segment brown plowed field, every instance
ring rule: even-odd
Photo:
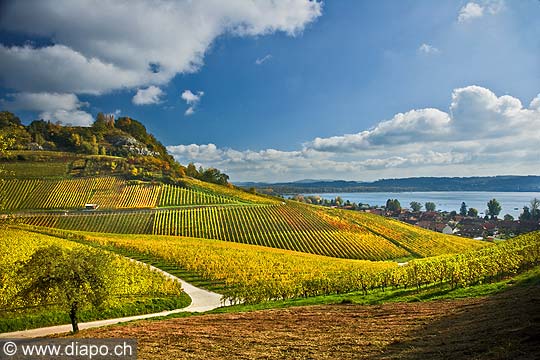
[[[517,287],[492,297],[460,300],[386,304],[378,306],[342,305],[298,307],[285,309],[229,314],[206,315],[160,321],[142,321],[126,325],[85,331],[77,336],[84,337],[113,337],[138,338],[139,359],[362,359],[540,359],[540,285]]]

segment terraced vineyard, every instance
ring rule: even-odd
[[[221,188],[212,184],[207,184],[194,180],[186,180],[186,187],[150,183],[131,183],[117,177],[103,177],[80,178],[70,179],[9,179],[0,185],[0,194],[2,194],[4,208],[11,211],[24,210],[81,209],[86,203],[98,204],[100,209],[128,209],[203,205],[261,203],[278,203],[277,201],[232,188],[222,187],[224,191],[217,191]]]
[[[98,177],[92,178],[49,180],[6,180],[0,189],[3,196],[4,207],[9,210],[42,209],[60,209],[83,208],[85,203],[96,203],[102,208],[151,208],[156,206],[160,190],[159,186],[143,184],[130,184],[116,177]]]
[[[167,184],[162,186],[158,203],[161,207],[189,205],[224,204],[237,203],[237,201],[233,198],[208,192],[168,185]]]
[[[223,186],[201,181],[195,179],[187,178],[182,180],[186,187],[206,193],[217,194],[233,199],[237,202],[242,203],[265,204],[281,204],[280,200],[275,198],[257,194],[253,194],[236,188],[233,186]]]
[[[354,221],[326,209],[290,202],[277,205],[243,205],[213,206],[190,208],[179,208],[170,210],[59,215],[39,215],[22,218],[23,222],[28,224],[74,230],[116,233],[130,233],[181,236],[229,241],[341,258],[375,260],[382,260],[454,253],[484,246],[481,242],[424,231],[413,226],[405,225],[398,231],[392,230],[388,225],[388,219],[375,217],[368,214],[355,214]]]
[[[213,207],[181,210],[173,210],[156,213],[152,233],[156,235],[171,235],[213,239],[244,243],[335,257],[373,260],[403,257],[411,254],[387,240],[364,229],[354,229],[344,232],[305,208],[290,204],[283,205],[217,208]]]

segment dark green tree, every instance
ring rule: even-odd
[[[436,204],[433,202],[426,202],[425,205],[426,212],[427,211],[431,212],[436,210]]]
[[[40,248],[27,260],[21,263],[20,273],[23,279],[20,296],[27,301],[40,304],[57,303],[69,311],[73,332],[78,332],[78,315],[81,308],[88,305],[99,306],[106,300],[110,293],[111,287],[109,275],[112,269],[111,264],[113,257],[105,252],[93,249],[83,248],[77,248],[69,250],[53,245],[48,247]]]
[[[504,220],[507,221],[514,221],[514,217],[513,216],[509,214],[505,214],[504,216]]]
[[[487,204],[488,209],[487,210],[486,214],[488,215],[493,219],[497,217],[501,211],[502,208],[501,207],[500,203],[495,199],[491,199]]]
[[[389,211],[397,211],[401,210],[401,206],[399,201],[397,200],[399,199],[388,199],[386,203],[386,210]]]
[[[529,207],[525,206],[523,208],[523,212],[520,214],[519,219],[521,221],[529,221],[533,218],[532,217]]]
[[[534,198],[534,199],[530,201],[530,205],[531,217],[533,220],[539,220],[540,218],[540,200],[536,198]]]
[[[465,202],[462,202],[460,209],[460,215],[462,216],[466,216],[467,214],[467,206]]]
[[[222,185],[226,185],[228,182],[229,176],[225,174],[220,172],[220,170],[213,168],[208,168],[202,172],[201,180]]]
[[[410,201],[410,206],[413,212],[419,212],[421,210],[422,206],[422,204],[418,202],[414,201],[412,201],[411,203]]]
[[[186,176],[194,178],[199,178],[199,173],[197,170],[197,169],[193,162],[189,163],[186,169]]]
[[[108,129],[108,127],[105,116],[101,111],[100,113],[98,113],[95,121],[92,126],[92,127],[98,134],[102,134],[106,132]]]
[[[477,217],[478,215],[478,210],[472,207],[468,209],[467,215],[470,217]]]

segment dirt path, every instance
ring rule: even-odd
[[[363,306],[350,304],[298,307],[242,313],[216,314],[156,321],[144,321],[118,326],[81,332],[77,337],[102,338],[138,338],[138,357],[147,359],[397,359],[537,359],[540,352],[540,285],[525,287],[517,287],[494,296],[483,298]]]
[[[82,330],[137,320],[141,320],[183,312],[202,312],[211,310],[229,304],[221,301],[222,295],[196,287],[169,273],[150,265],[147,265],[152,269],[159,272],[172,279],[180,282],[185,293],[191,297],[192,301],[190,305],[186,308],[178,309],[156,313],[111,319],[100,320],[89,322],[79,324],[79,329]],[[0,333],[0,338],[29,338],[42,337],[57,334],[68,333],[72,330],[71,325],[68,324],[13,332],[7,333]],[[135,262],[140,262],[133,259],[131,260]]]

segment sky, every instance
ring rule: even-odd
[[[36,119],[89,127],[99,111],[138,119],[162,142],[179,162],[215,167],[230,175],[232,182],[249,181],[279,182],[306,179],[339,179],[363,181],[416,176],[445,176],[540,175],[540,0],[371,1],[341,0],[326,1],[290,0],[107,1],[29,0],[0,2],[0,109],[14,112],[27,124]]]

